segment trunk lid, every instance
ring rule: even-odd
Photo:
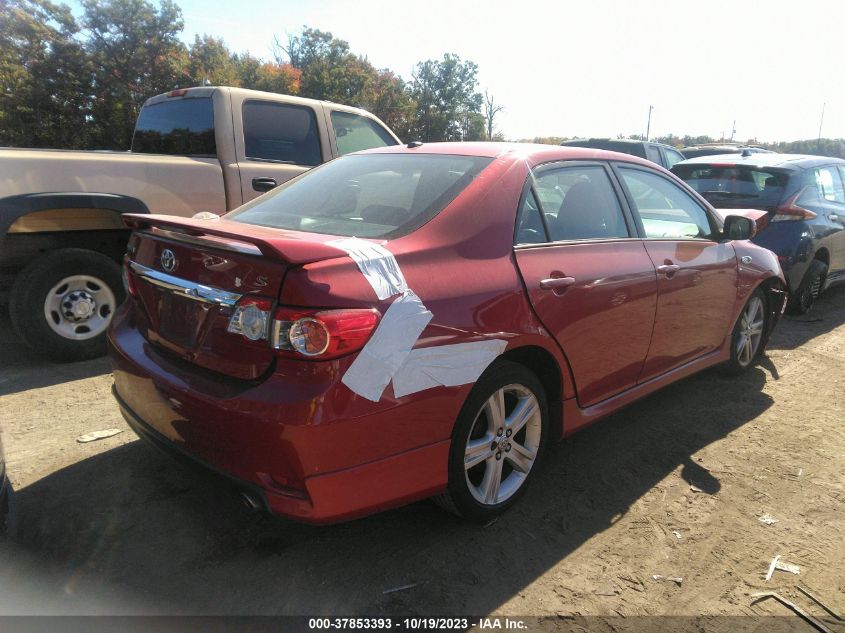
[[[280,293],[285,274],[290,266],[342,256],[342,251],[322,243],[334,238],[328,236],[263,228],[224,220],[185,220],[168,216],[126,215],[126,225],[135,230],[127,254],[126,271],[138,313],[138,328],[150,343],[200,367],[241,379],[257,379],[272,366],[275,355],[267,340],[252,341],[226,330],[238,303],[246,298],[264,299],[275,305]]]

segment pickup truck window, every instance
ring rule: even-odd
[[[343,155],[361,150],[397,144],[395,140],[381,125],[366,117],[347,112],[337,111],[331,111],[331,120],[335,135],[339,154]]]
[[[216,156],[213,107],[212,98],[185,98],[164,101],[144,107],[140,113],[133,136],[131,151],[137,153],[204,156]]]
[[[362,154],[338,158],[287,182],[226,216],[230,220],[268,227],[342,236],[391,239],[411,232],[426,223],[450,203],[493,158],[484,157],[423,154],[416,155],[378,154]]]
[[[314,111],[308,107],[253,100],[249,100],[243,104],[243,128],[246,159],[270,161],[309,166],[315,166],[323,162],[319,141],[316,117]]]

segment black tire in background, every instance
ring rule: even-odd
[[[828,271],[828,266],[823,262],[819,260],[814,260],[811,264],[804,276],[801,283],[794,293],[790,294],[787,310],[790,314],[799,315],[808,313],[813,306],[820,292]]]
[[[499,515],[514,505],[523,494],[537,468],[546,445],[548,433],[548,405],[543,387],[536,375],[522,365],[508,361],[496,361],[482,375],[476,383],[463,406],[453,429],[448,468],[449,480],[447,492],[434,500],[444,508],[467,519],[478,521],[485,521]],[[483,485],[487,468],[498,469],[501,485],[496,488],[497,498],[490,502],[480,501],[476,496]],[[500,425],[492,424],[493,416],[488,420],[487,403],[497,393],[503,393],[505,423]],[[470,468],[466,467],[468,446],[471,442],[483,449],[482,461]],[[517,429],[518,407],[520,412],[534,411],[524,424]],[[514,423],[512,433],[508,433],[507,419]],[[529,448],[528,453],[517,450]],[[517,462],[522,465],[522,470],[516,467]],[[530,460],[526,456],[530,453],[534,455]]]
[[[120,266],[105,255],[85,249],[61,249],[46,254],[33,262],[18,274],[10,295],[9,312],[13,327],[26,344],[44,356],[60,361],[86,360],[104,355],[106,351],[106,330],[115,310],[125,298]],[[74,311],[79,303],[85,304],[78,308],[87,314],[77,315]]]

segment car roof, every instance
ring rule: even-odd
[[[525,160],[532,166],[547,162],[562,160],[612,160],[628,162],[653,168],[662,169],[658,164],[629,154],[598,149],[554,145],[506,142],[435,142],[416,144],[412,143],[364,150],[354,154],[436,154],[462,156],[473,156],[506,159],[510,158],[514,161]]]
[[[754,153],[747,156],[732,153],[711,155],[693,158],[682,161],[676,165],[710,164],[715,163],[737,165],[745,165],[753,167],[775,167],[789,169],[803,169],[831,163],[841,163],[845,164],[845,160],[839,158],[797,154],[763,153]]]
[[[561,145],[566,146],[575,146],[579,143],[602,143],[628,145],[646,145],[658,146],[679,151],[673,146],[653,141],[638,140],[632,139],[593,138],[588,139],[572,139],[561,142]]]

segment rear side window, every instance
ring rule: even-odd
[[[828,166],[815,169],[814,174],[816,186],[820,198],[829,201],[834,202],[845,203],[845,190],[843,190],[843,182],[837,169],[833,166]]]
[[[715,206],[728,208],[739,205],[744,207],[765,206],[775,206],[779,204],[789,179],[789,172],[739,165],[701,165],[687,164],[675,166],[672,171]]]
[[[412,232],[432,218],[450,203],[493,159],[484,157],[420,154],[367,154],[346,156],[336,159],[287,182],[228,215],[227,219],[269,227],[343,236],[355,236],[365,238],[393,238]]]
[[[180,98],[156,103],[142,108],[134,132],[131,148],[131,152],[160,154],[206,156],[216,156],[213,107],[212,98]]]
[[[546,243],[548,239],[541,215],[540,208],[533,191],[529,191],[524,200],[521,206],[518,218],[515,239],[515,244],[533,244]]]
[[[319,165],[322,161],[315,112],[309,107],[253,100],[245,102],[243,106],[243,122],[245,153],[247,159],[260,160],[310,166]]]
[[[374,120],[351,113],[339,111],[332,111],[330,116],[336,139],[339,154],[343,155],[357,151],[378,147],[382,147],[397,144],[387,131]]]
[[[651,145],[646,145],[646,158],[651,161],[659,165],[662,165],[659,148]]]
[[[571,167],[542,172],[535,180],[535,186],[546,220],[551,241],[627,238],[629,234],[622,210],[605,169],[598,165]]]
[[[630,193],[644,229],[647,238],[687,239],[698,238],[709,239],[712,230],[706,211],[687,193],[671,181],[656,174],[637,169],[619,168],[623,180]]]

